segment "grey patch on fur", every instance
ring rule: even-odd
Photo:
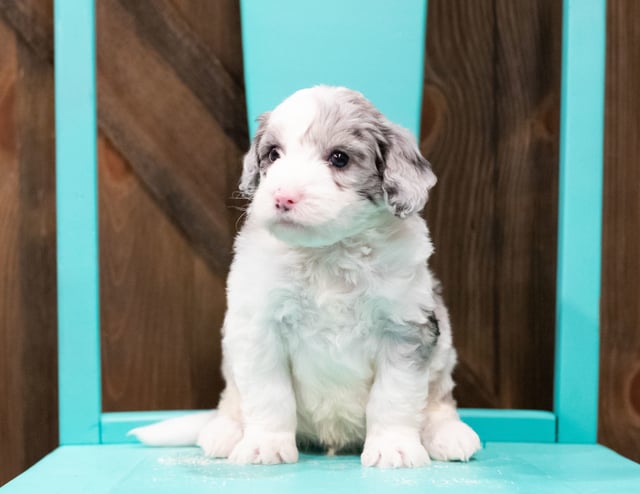
[[[337,180],[349,187],[356,185],[360,194],[365,191],[369,197],[383,198],[392,212],[397,216],[403,218],[420,211],[427,202],[429,189],[437,182],[429,163],[421,154],[415,140],[409,131],[389,121],[360,93],[343,88],[337,88],[331,101],[320,101],[318,114],[305,134],[305,138],[311,141],[323,155],[329,155],[332,150],[338,149],[347,153],[354,160],[344,169],[336,170]]]
[[[379,153],[377,142],[383,137],[380,124],[384,117],[361,94],[342,88],[336,88],[330,100],[318,100],[318,113],[304,135],[303,140],[311,144],[318,152],[321,159],[326,161],[332,170],[333,179],[340,188],[356,190],[359,196],[377,204],[377,199],[383,198],[382,181],[375,165]],[[328,163],[329,156],[336,149],[349,155],[349,163],[346,167],[338,169]]]
[[[437,318],[432,310],[423,309],[425,319],[421,321],[405,321],[405,324],[387,332],[387,336],[392,344],[387,350],[390,359],[421,368],[426,368],[430,363],[434,348],[436,347],[440,334],[439,324]]]
[[[316,147],[320,159],[328,162],[331,152],[338,149],[350,156],[349,164],[343,168],[331,167],[333,179],[339,188],[356,190],[359,196],[375,204],[383,200],[394,215],[403,218],[420,211],[427,202],[429,189],[437,182],[429,163],[420,153],[415,140],[409,131],[389,121],[360,93],[344,88],[334,88],[330,98],[318,100],[318,113],[302,138]],[[251,198],[259,184],[261,175],[265,174],[270,163],[267,158],[270,147],[281,145],[273,129],[269,129],[269,112],[259,116],[259,126],[250,148],[244,159],[240,190]]]
[[[372,203],[372,204],[377,206],[378,204],[378,199],[371,194],[370,192],[365,189],[363,190],[358,190],[357,192],[359,196],[367,200]]]
[[[436,339],[440,336],[440,331],[438,319],[433,311],[428,311],[427,315],[428,321],[428,329],[431,333]]]
[[[270,113],[266,112],[258,117],[259,126],[253,139],[249,150],[245,155],[243,161],[243,168],[242,175],[240,180],[239,189],[245,196],[252,197],[256,190],[259,184],[261,173],[260,165],[262,157],[260,155],[261,148],[260,145],[267,129]]]
[[[383,160],[379,165],[382,178],[382,186],[386,202],[397,217],[403,218],[422,210],[428,199],[428,192],[435,184],[437,180],[432,171],[430,163],[421,155],[414,138],[409,131],[397,125],[386,121],[385,138],[380,144],[383,154]]]

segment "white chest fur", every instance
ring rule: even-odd
[[[238,239],[236,262],[229,279],[229,318],[257,320],[277,337],[288,360],[292,385],[295,395],[299,437],[336,449],[361,445],[366,433],[366,407],[376,370],[375,363],[382,336],[388,325],[417,317],[424,306],[430,305],[431,281],[425,264],[431,248],[426,229],[418,222],[416,228],[406,228],[407,222],[403,222],[404,230],[386,232],[382,239],[379,232],[325,249],[291,249],[274,240],[268,233],[257,233]],[[243,327],[247,325],[240,322],[234,326]]]
[[[384,316],[376,299],[366,288],[371,285],[364,277],[363,273],[348,269],[325,266],[314,266],[313,260],[307,268],[293,274],[292,285],[295,289],[287,293],[286,298],[275,302],[280,307],[273,312],[278,318],[282,338],[288,353],[293,387],[296,398],[299,436],[338,449],[348,445],[361,443],[365,435],[365,415],[368,396],[375,372],[374,361],[379,339],[384,323]],[[368,252],[368,247],[362,252],[349,253],[354,258],[349,262],[355,267]]]

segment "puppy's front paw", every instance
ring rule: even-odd
[[[374,434],[369,434],[366,439],[363,452],[361,456],[361,461],[364,466],[371,467],[389,468],[412,467],[418,467],[426,465],[430,463],[429,455],[421,443],[419,437],[408,434],[403,431],[399,432],[387,431],[389,432]]]
[[[291,433],[248,432],[236,446],[231,453],[229,457],[230,462],[238,464],[269,464],[294,463],[298,461],[298,452],[295,440],[295,434]]]
[[[442,461],[468,461],[481,447],[480,439],[474,430],[460,420],[446,420],[429,427],[425,436],[424,441],[430,456],[432,459]]]
[[[218,415],[208,422],[198,435],[197,444],[203,451],[206,456],[218,458],[224,458],[228,457],[233,449],[240,441],[242,437],[242,432],[241,425],[236,421],[223,415]]]

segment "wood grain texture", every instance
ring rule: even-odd
[[[146,192],[138,177],[108,141],[102,137],[99,147],[100,211],[103,387],[103,408],[108,411],[213,407],[222,385],[219,374],[221,318],[224,312],[224,280],[214,276],[193,251],[189,243]]]
[[[17,72],[17,54],[14,34],[0,21],[0,44],[3,48],[0,52],[0,396],[7,398],[0,401],[0,485],[6,482],[19,473],[26,463],[24,447],[24,429],[21,411],[23,398],[20,376],[21,360],[15,350],[20,348],[22,343],[21,324],[21,314],[19,301],[18,240],[18,168],[15,135],[15,88]]]
[[[55,224],[53,110],[53,79],[49,64],[38,56],[0,19],[0,180],[0,397],[0,485],[38,460],[57,445]],[[46,15],[51,23],[50,2],[40,2],[39,9]],[[30,2],[24,2],[23,8],[28,12]]]
[[[207,43],[199,41],[181,12],[168,2],[139,3],[99,0],[97,4],[98,30],[99,124],[101,129],[129,161],[163,210],[183,231],[200,256],[220,275],[225,274],[229,261],[229,226],[234,224],[235,213],[228,218],[215,212],[225,210],[228,196],[216,187],[238,176],[238,158],[246,143],[246,125],[242,85],[228,73],[215,54],[219,50],[228,61],[231,50],[242,51],[227,44],[229,40],[241,40],[230,35],[213,38],[218,44],[214,51]],[[0,0],[0,13],[39,58],[53,63],[53,29],[47,19],[46,2],[16,2]],[[239,24],[239,5],[225,0],[211,8],[212,29],[228,33],[231,26]],[[219,174],[227,174],[227,180],[218,180]],[[206,13],[206,5],[199,8],[198,13]],[[226,139],[210,138],[221,133]],[[229,24],[226,19],[232,19],[237,24]],[[173,174],[177,167],[181,172]],[[229,163],[237,164],[231,169]]]
[[[440,179],[426,213],[436,247],[433,267],[443,281],[461,361],[457,373],[459,402],[465,406],[551,409],[552,403],[557,195],[559,70],[561,9],[557,1],[545,0],[523,3],[487,0],[475,2],[434,0],[429,3],[426,73],[424,96],[422,147]]]
[[[231,137],[219,120],[221,110],[228,118],[241,119],[246,130],[244,108],[211,108],[222,95],[204,95],[207,86],[216,85],[214,73],[227,70],[216,62],[219,53],[240,52],[240,35],[200,38],[192,26],[202,25],[195,17],[208,17],[211,30],[229,31],[229,19],[238,19],[238,6],[235,2],[201,3],[180,2],[180,10],[170,2],[133,4],[114,0],[101,0],[98,4],[98,93],[100,120],[108,140],[101,141],[100,154],[102,304],[104,409],[109,410],[197,408],[214,406],[222,386],[220,375],[220,329],[225,308],[224,286],[237,215],[232,199],[241,167],[241,142]],[[241,84],[224,74],[224,81],[242,96]],[[180,44],[169,43],[171,35],[179,38]],[[227,45],[229,38],[239,43],[234,48]],[[172,33],[157,34],[166,28]],[[162,12],[148,13],[155,8]]]
[[[640,305],[638,301],[638,288],[640,282],[640,169],[638,165],[640,154],[640,47],[640,3],[630,0],[608,0],[607,57],[604,168],[603,270],[601,308],[601,364],[599,426],[599,440],[636,461],[640,461]]]
[[[172,0],[172,2],[184,18],[194,36],[198,38],[209,51],[213,52],[236,85],[244,87],[243,60],[241,46],[241,35],[240,12],[238,0],[218,0],[214,1],[206,0]],[[237,118],[245,118],[245,116],[238,116]]]
[[[43,1],[31,0],[16,1],[12,0],[0,0],[0,14],[14,30],[16,35],[28,45],[35,56],[53,63],[53,43],[52,0]]]
[[[140,0],[134,1],[120,0],[121,6],[129,12],[134,22],[136,33],[158,53],[172,67],[176,74],[214,117],[222,129],[237,145],[241,149],[245,149],[248,145],[245,98],[243,88],[234,78],[230,76],[218,58],[214,56],[210,56],[210,52],[198,36],[192,35],[188,24],[174,4],[168,0]]]
[[[166,61],[139,37],[134,17],[115,0],[102,0],[97,3],[98,42],[98,110],[101,127],[112,142],[124,155],[163,209],[186,234],[194,248],[220,276],[224,276],[229,263],[231,241],[226,202],[226,173],[228,161],[239,163],[239,152],[233,142],[226,138],[217,122]]]

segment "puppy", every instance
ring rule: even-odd
[[[388,121],[362,94],[345,88],[320,86],[296,92],[272,111],[259,117],[259,128],[244,160],[240,191],[250,199],[246,221],[235,242],[235,255],[228,278],[228,306],[223,329],[223,373],[227,384],[216,411],[132,431],[144,442],[152,444],[185,444],[196,442],[208,456],[227,458],[234,463],[287,464],[298,460],[298,447],[320,449],[329,453],[361,451],[362,465],[382,467],[419,467],[435,460],[467,460],[481,447],[477,434],[459,419],[452,393],[452,370],[456,361],[448,315],[437,281],[426,266],[433,249],[425,222],[419,215],[436,180],[429,163],[422,157],[410,132]]]

